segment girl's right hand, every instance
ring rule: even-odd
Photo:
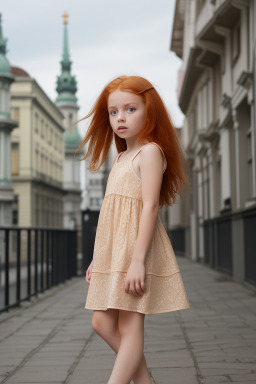
[[[92,269],[94,264],[94,260],[93,259],[89,266],[86,272],[86,281],[89,285],[90,284],[91,274]]]

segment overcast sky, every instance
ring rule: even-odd
[[[57,96],[56,89],[56,79],[60,72],[60,62],[62,53],[63,35],[63,13],[66,9],[69,15],[68,30],[69,49],[72,62],[72,74],[76,77],[78,88],[77,95],[79,108],[78,118],[85,116],[89,111],[99,94],[107,83],[119,75],[138,75],[147,78],[155,87],[164,101],[171,115],[175,126],[181,127],[184,117],[178,106],[176,95],[178,72],[182,62],[170,49],[175,0],[44,0],[2,0],[0,10],[2,17],[3,34],[7,40],[7,57],[12,65],[22,67],[35,79],[51,99],[55,101]],[[83,190],[86,184],[85,174],[85,161],[81,165],[81,185]],[[84,137],[87,125],[87,121],[83,121],[78,124],[79,133]]]
[[[42,1],[28,0],[2,0],[0,10],[2,14],[2,25],[4,37],[8,39],[7,44],[7,57],[12,65],[19,66],[26,70],[39,84],[52,100],[56,101],[56,78],[60,73],[60,63],[62,51],[63,33],[63,11],[67,10],[69,17],[68,29],[69,35],[69,46],[72,63],[72,72],[76,77],[78,88],[77,96],[80,108],[78,117],[80,118],[87,114],[98,95],[106,84],[115,77],[122,74],[143,76],[153,83],[165,102],[176,126],[181,126],[183,121],[183,115],[177,104],[176,94],[178,70],[182,62],[170,49],[171,37],[175,0],[125,0],[46,0]],[[85,123],[81,122],[78,126],[80,133],[84,136]]]

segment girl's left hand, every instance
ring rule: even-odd
[[[127,293],[131,292],[134,296],[138,297],[143,295],[146,289],[145,284],[145,266],[144,262],[135,260],[132,260],[128,270],[127,273],[125,281],[125,292]]]

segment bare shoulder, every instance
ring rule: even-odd
[[[163,166],[164,162],[163,154],[158,146],[152,143],[149,143],[143,147],[140,152],[140,165],[143,164],[154,164],[158,163],[159,165]]]

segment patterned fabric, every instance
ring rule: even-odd
[[[106,191],[99,216],[95,239],[93,258],[94,262],[85,308],[95,310],[105,310],[109,308],[115,308],[149,314],[168,312],[190,308],[189,303],[181,275],[171,243],[158,213],[158,215],[152,241],[146,257],[145,264],[146,273],[145,280],[146,290],[142,296],[136,297],[131,293],[125,293],[125,278],[130,264],[138,233],[140,218],[142,210],[141,180],[134,171],[133,160],[141,150],[143,146],[133,156],[122,161],[118,161],[121,153],[116,158],[108,179]],[[155,142],[164,156],[165,163],[163,173],[167,164],[165,156],[160,146]]]

